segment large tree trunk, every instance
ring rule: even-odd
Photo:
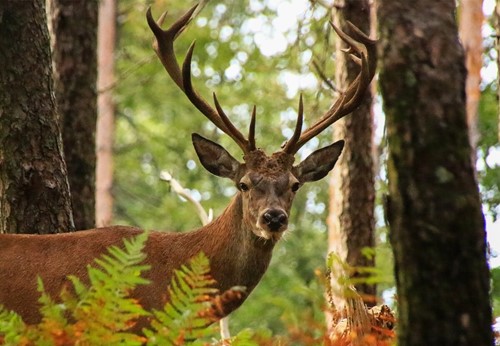
[[[29,1],[0,1],[0,201],[0,232],[13,233],[46,233],[65,232],[74,230],[66,168],[63,158],[61,135],[53,92],[51,68],[50,45],[46,19],[45,0],[33,0]]]
[[[477,158],[475,152],[479,140],[478,125],[478,110],[481,93],[480,87],[483,49],[482,28],[484,17],[482,8],[483,0],[461,0],[459,10],[459,33],[461,41],[465,51],[467,73],[466,82],[466,112],[469,131],[469,140],[472,148],[471,157],[474,166]]]
[[[76,229],[87,229],[95,227],[95,135],[97,112],[96,82],[97,78],[97,34],[98,0],[79,1],[67,0],[49,0],[56,97],[61,124],[65,156],[71,193],[74,219]]]
[[[381,60],[383,64],[380,79],[386,115],[389,150],[388,178],[390,196],[387,203],[387,215],[390,226],[390,236],[395,258],[399,309],[398,346],[445,345],[492,345],[491,312],[489,301],[489,276],[487,263],[484,224],[479,195],[470,158],[471,150],[468,140],[465,104],[465,77],[464,54],[459,42],[455,14],[455,0],[404,1],[398,0],[380,0],[379,17]]]
[[[114,129],[114,113],[115,109],[113,100],[112,87],[114,83],[114,55],[116,36],[116,4],[115,0],[102,0],[100,4],[99,17],[98,42],[98,88],[99,92],[98,101],[98,110],[97,133],[96,141],[97,149],[96,190],[96,222],[98,226],[105,226],[111,224],[113,213],[113,197],[112,193],[113,175],[113,151]]]
[[[363,255],[362,250],[367,247],[374,247],[374,203],[375,197],[374,184],[373,139],[372,92],[368,91],[360,107],[350,115],[339,121],[335,127],[334,138],[346,140],[343,152],[333,171],[330,183],[330,208],[328,220],[329,236],[329,250],[334,252],[342,261],[354,267],[374,265],[374,260]],[[344,0],[336,3],[333,13],[333,21],[344,31],[349,32],[345,21],[350,21],[365,33],[370,34],[371,12],[370,0]],[[338,38],[336,50],[336,85],[341,90],[345,90],[359,72],[359,67],[340,49],[346,49],[346,44]],[[376,292],[374,285],[360,284],[355,287],[368,305],[374,305]],[[336,307],[341,310],[345,304],[345,295],[337,289]]]

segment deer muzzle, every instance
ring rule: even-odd
[[[272,208],[265,210],[262,214],[260,222],[266,229],[272,232],[280,232],[285,230],[287,226],[288,222],[288,216],[286,212],[281,209]]]

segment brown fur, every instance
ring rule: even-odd
[[[302,162],[293,167],[294,154],[309,140],[357,107],[374,74],[376,64],[375,43],[353,26],[354,36],[349,39],[347,35],[334,27],[337,32],[359,54],[361,48],[352,46],[351,41],[357,41],[363,45],[366,59],[361,59],[361,73],[329,110],[302,135],[301,131],[303,119],[302,96],[300,100],[297,125],[293,135],[283,148],[269,157],[255,146],[255,107],[252,117],[248,140],[232,125],[215,98],[216,110],[208,105],[192,88],[190,81],[190,65],[194,44],[189,50],[181,72],[173,51],[173,41],[189,21],[195,10],[194,6],[166,30],[160,29],[164,16],[156,23],[148,9],[147,21],[156,38],[154,46],[158,56],[174,81],[202,113],[238,144],[245,154],[245,163],[238,162],[221,146],[198,135],[193,134],[193,143],[202,164],[208,171],[218,176],[231,179],[241,189],[221,216],[209,225],[188,233],[173,233],[151,232],[146,247],[147,261],[152,267],[146,276],[153,284],[138,287],[134,293],[146,309],[161,308],[168,299],[166,289],[173,270],[201,251],[210,258],[211,272],[222,291],[234,286],[246,286],[249,293],[254,289],[269,265],[272,249],[288,226],[288,215],[297,189],[305,183],[322,179],[333,167],[343,148],[343,140],[314,152]],[[122,244],[122,239],[142,232],[136,228],[116,226],[67,234],[47,235],[0,235],[0,304],[19,313],[29,323],[36,323],[40,318],[37,303],[36,276],[40,275],[49,294],[55,298],[67,281],[66,277],[71,274],[86,279],[86,266],[103,253],[108,246]],[[226,314],[239,306],[235,305],[227,308]]]
[[[147,310],[161,309],[168,300],[167,288],[174,270],[202,251],[207,255],[210,261],[212,275],[221,291],[237,286],[245,286],[248,294],[255,288],[268,267],[274,246],[288,226],[288,216],[297,189],[301,184],[323,178],[333,166],[341,152],[343,143],[339,142],[315,152],[297,166],[292,167],[293,156],[282,153],[276,153],[269,157],[259,150],[248,154],[248,162],[239,163],[221,146],[197,135],[192,139],[203,166],[218,176],[231,178],[240,189],[222,215],[211,223],[192,232],[182,233],[150,232],[145,251],[147,255],[146,263],[152,266],[145,276],[152,284],[137,287],[133,294]],[[36,277],[40,275],[48,292],[55,300],[64,286],[68,283],[67,275],[75,275],[83,280],[87,279],[87,265],[106,251],[110,245],[122,245],[123,239],[139,234],[142,230],[130,227],[116,226],[72,233],[41,235],[0,234],[0,304],[20,314],[27,323],[32,324],[40,321]],[[228,314],[241,305],[244,299],[224,307],[224,313]],[[135,331],[148,324],[147,320],[141,320]]]
[[[167,288],[173,269],[178,268],[202,250],[211,260],[211,272],[221,290],[225,290],[233,286],[246,286],[248,293],[252,291],[268,267],[274,242],[257,237],[241,223],[241,196],[237,195],[222,215],[206,227],[186,233],[151,232],[145,250],[147,254],[146,262],[152,266],[145,276],[153,282],[149,285],[139,286],[133,294],[146,309],[161,309],[168,299]],[[115,226],[71,233],[46,235],[22,235],[0,234],[0,303],[8,309],[18,312],[28,324],[40,322],[38,299],[39,295],[36,289],[36,280],[37,274],[42,278],[47,292],[53,297],[57,297],[63,286],[68,283],[67,275],[75,275],[81,278],[87,278],[87,266],[110,246],[122,244],[123,239],[139,234],[142,230],[131,227]]]

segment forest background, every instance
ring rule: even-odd
[[[161,177],[168,171],[185,186],[196,199],[218,216],[236,190],[233,185],[210,175],[199,165],[189,138],[191,132],[199,132],[223,144],[236,158],[237,148],[227,138],[204,120],[167,77],[151,48],[152,35],[145,21],[145,11],[150,4],[156,17],[166,9],[170,10],[167,21],[179,16],[189,5],[182,1],[154,1],[120,0],[115,14],[106,21],[118,30],[113,54],[114,76],[110,83],[99,86],[98,95],[111,94],[116,113],[112,128],[99,128],[100,133],[114,134],[112,149],[114,170],[114,181],[110,190],[114,205],[112,218],[104,220],[97,216],[97,223],[127,224],[140,226],[145,229],[188,230],[199,226],[193,207],[178,197]],[[327,23],[330,18],[330,10],[323,2],[291,1],[252,1],[244,2],[208,2],[176,44],[180,56],[194,38],[197,42],[192,69],[196,86],[208,100],[212,91],[216,91],[225,109],[240,128],[247,128],[252,104],[256,104],[258,116],[257,144],[268,152],[276,150],[283,140],[291,135],[294,124],[299,91],[304,94],[306,120],[324,112],[338,95],[333,78],[339,67],[335,64],[340,60],[331,30]],[[301,190],[291,214],[293,225],[284,240],[276,249],[271,267],[258,288],[239,311],[231,317],[232,328],[237,330],[247,327],[257,330],[266,328],[276,334],[321,333],[324,322],[323,269],[328,247],[329,184],[334,185],[340,181],[326,179]],[[494,230],[498,212],[500,171],[499,167],[496,86],[494,78],[496,74],[494,40],[493,3],[485,2],[486,20],[483,25],[484,63],[478,126],[480,135],[477,153],[478,176],[491,244],[495,244]],[[376,128],[374,158],[376,170],[376,247],[367,253],[376,258],[379,301],[393,303],[394,289],[392,254],[389,245],[382,201],[388,189],[385,163],[388,151],[381,96],[377,95],[374,103]],[[332,142],[332,132],[326,132],[309,143],[299,154],[302,158],[316,148]],[[496,246],[492,246],[491,254],[495,316],[498,316],[498,289],[499,273],[494,264]]]
[[[330,106],[334,92],[321,80],[313,61],[327,77],[335,75],[334,34],[324,29],[330,14],[326,7],[306,1],[289,1],[209,2],[176,45],[180,57],[194,38],[197,43],[193,64],[193,75],[200,91],[209,100],[211,91],[216,91],[225,108],[241,128],[247,128],[252,104],[257,104],[257,144],[269,153],[293,132],[299,91],[304,94],[306,119],[322,112]],[[151,48],[151,35],[143,16],[149,3],[127,0],[118,2],[118,45],[116,53],[116,82],[114,86],[114,100],[117,107],[115,153],[115,182],[113,188],[115,211],[113,223],[139,225],[147,229],[187,230],[200,225],[192,207],[172,192],[168,183],[159,179],[163,170],[170,172],[207,208],[213,209],[218,216],[236,190],[232,184],[207,174],[199,164],[188,138],[191,132],[201,132],[221,143],[233,153],[239,152],[232,142],[203,119],[168,79]],[[323,323],[323,292],[321,276],[327,251],[328,179],[304,188],[298,196],[291,214],[291,230],[275,252],[271,266],[258,288],[241,308],[231,316],[231,327],[237,330],[246,327],[257,329],[265,327],[278,334]],[[498,266],[496,253],[500,247],[498,212],[500,169],[497,129],[496,72],[494,41],[493,1],[484,1],[486,19],[483,29],[485,51],[479,117],[478,169],[491,252],[490,262],[494,269]],[[375,117],[375,139],[378,155],[376,222],[377,230],[375,253],[377,266],[380,270],[378,293],[381,301],[393,304],[394,286],[392,256],[388,242],[381,198],[386,191],[386,175],[384,164],[386,158],[384,118],[380,99],[378,95],[374,101]],[[186,8],[184,1],[154,1],[153,10],[157,15],[165,9],[174,17]],[[332,132],[325,131],[301,152],[302,156],[331,142]],[[499,316],[498,292],[494,291],[495,316]],[[495,283],[500,278],[493,268]]]

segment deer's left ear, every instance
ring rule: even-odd
[[[344,141],[340,140],[326,147],[320,149],[312,153],[302,162],[293,168],[293,172],[297,179],[302,183],[310,182],[319,180],[326,176],[328,173],[334,166],[344,147]]]

